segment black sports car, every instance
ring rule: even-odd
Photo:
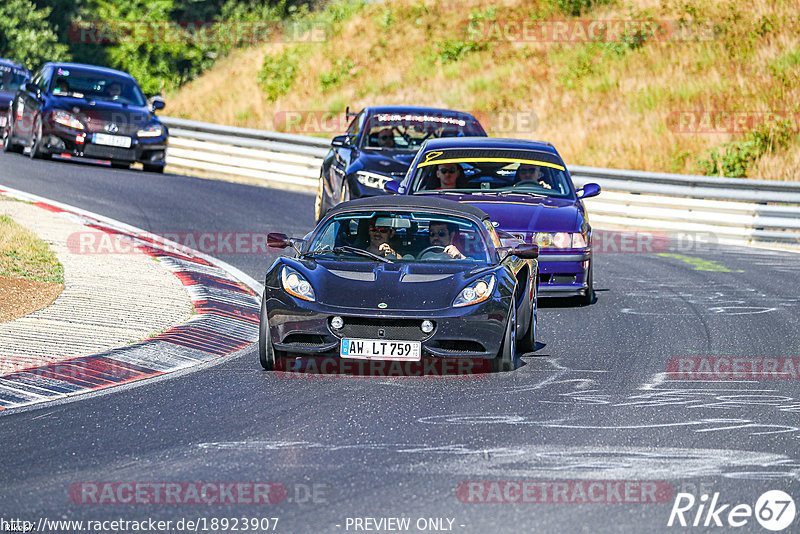
[[[109,160],[114,167],[127,168],[134,162],[142,163],[145,171],[163,172],[167,145],[168,130],[155,115],[155,111],[164,108],[164,102],[156,97],[148,101],[134,78],[124,72],[96,66],[70,63],[46,63],[33,79],[18,90],[11,105],[9,120],[3,131],[3,151],[21,153],[24,147],[30,147],[31,158],[48,158],[55,153]]]
[[[7,114],[15,93],[30,77],[30,72],[22,65],[8,59],[0,58],[0,131],[5,127],[7,120]]]
[[[298,257],[280,256],[266,273],[261,313],[259,348],[261,365],[266,369],[287,369],[284,358],[304,356],[328,356],[335,359],[419,361],[421,357],[488,359],[493,370],[512,370],[518,341],[522,351],[535,350],[538,287],[537,246],[511,240],[514,247],[504,247],[488,216],[480,209],[441,198],[392,196],[358,199],[333,208],[305,239],[290,238],[283,234],[269,234],[269,245],[275,248],[295,247]]]
[[[468,113],[437,108],[400,106],[365,107],[355,115],[344,134],[333,138],[330,151],[323,160],[315,206],[315,217],[318,222],[329,209],[344,201],[370,196],[385,195],[384,186],[387,181],[402,178],[423,142],[429,138],[486,136],[486,132],[474,116]]]

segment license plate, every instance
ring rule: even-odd
[[[131,140],[130,137],[122,136],[118,136],[99,133],[95,133],[93,136],[93,143],[95,144],[126,148],[130,148],[131,144]]]
[[[419,361],[421,358],[421,343],[418,341],[399,341],[380,339],[342,339],[340,355],[342,358],[392,360],[409,361]]]

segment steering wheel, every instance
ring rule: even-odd
[[[514,184],[513,187],[518,187],[516,186],[523,185],[532,184],[534,185],[541,186],[541,185],[538,180],[523,180]]]
[[[428,247],[423,250],[417,255],[417,259],[421,259],[425,254],[429,252],[438,253],[444,253],[445,248],[446,247],[433,245]]]

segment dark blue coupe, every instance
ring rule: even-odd
[[[4,128],[7,122],[7,114],[13,99],[14,95],[19,89],[30,77],[30,72],[22,65],[8,59],[0,58],[0,131]]]
[[[541,292],[543,296],[579,296],[588,305],[594,300],[591,239],[592,231],[582,199],[600,194],[600,187],[596,184],[587,184],[580,190],[576,190],[565,164],[554,147],[548,143],[510,139],[471,138],[467,139],[437,139],[426,142],[417,155],[402,182],[395,181],[387,183],[387,190],[408,195],[440,196],[479,208],[489,215],[497,228],[526,243],[537,244],[540,250],[539,263]]]
[[[337,360],[369,360],[418,362],[423,358],[463,358],[490,363],[493,370],[511,370],[518,344],[522,351],[534,351],[537,313],[537,246],[517,243],[514,248],[503,248],[488,216],[477,208],[437,198],[383,196],[350,201],[332,209],[305,239],[294,239],[282,234],[269,234],[270,247],[295,247],[298,256],[278,258],[266,273],[260,325],[260,360],[263,368],[285,370],[288,357],[326,356]]]
[[[315,204],[315,218],[318,222],[329,209],[344,201],[365,197],[385,194],[384,186],[387,181],[404,176],[414,156],[425,140],[436,138],[486,136],[486,132],[474,116],[468,113],[444,109],[406,106],[376,106],[365,108],[355,115],[344,134],[333,138],[330,151],[326,156],[321,167],[319,186]]]
[[[98,66],[70,63],[47,63],[34,76],[32,80],[19,87],[13,99],[7,123],[3,130],[3,151],[21,153],[25,147],[29,147],[31,158],[48,158],[54,155],[80,156],[110,161],[113,167],[127,168],[135,162],[141,163],[145,171],[164,172],[168,130],[155,115],[155,111],[164,108],[164,102],[156,97],[148,101],[134,78],[123,72]]]

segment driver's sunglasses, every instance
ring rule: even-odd
[[[437,231],[431,231],[430,234],[432,236],[445,237],[450,234],[448,230],[439,230]]]
[[[535,169],[522,169],[518,172],[521,174],[534,174],[537,172],[539,172],[539,170],[534,168]]]
[[[457,169],[453,168],[449,168],[445,169],[446,168],[440,168],[437,170],[443,174],[453,174],[457,173]]]
[[[370,229],[371,232],[377,232],[383,234],[388,234],[390,229],[387,227],[381,227],[371,226]]]

